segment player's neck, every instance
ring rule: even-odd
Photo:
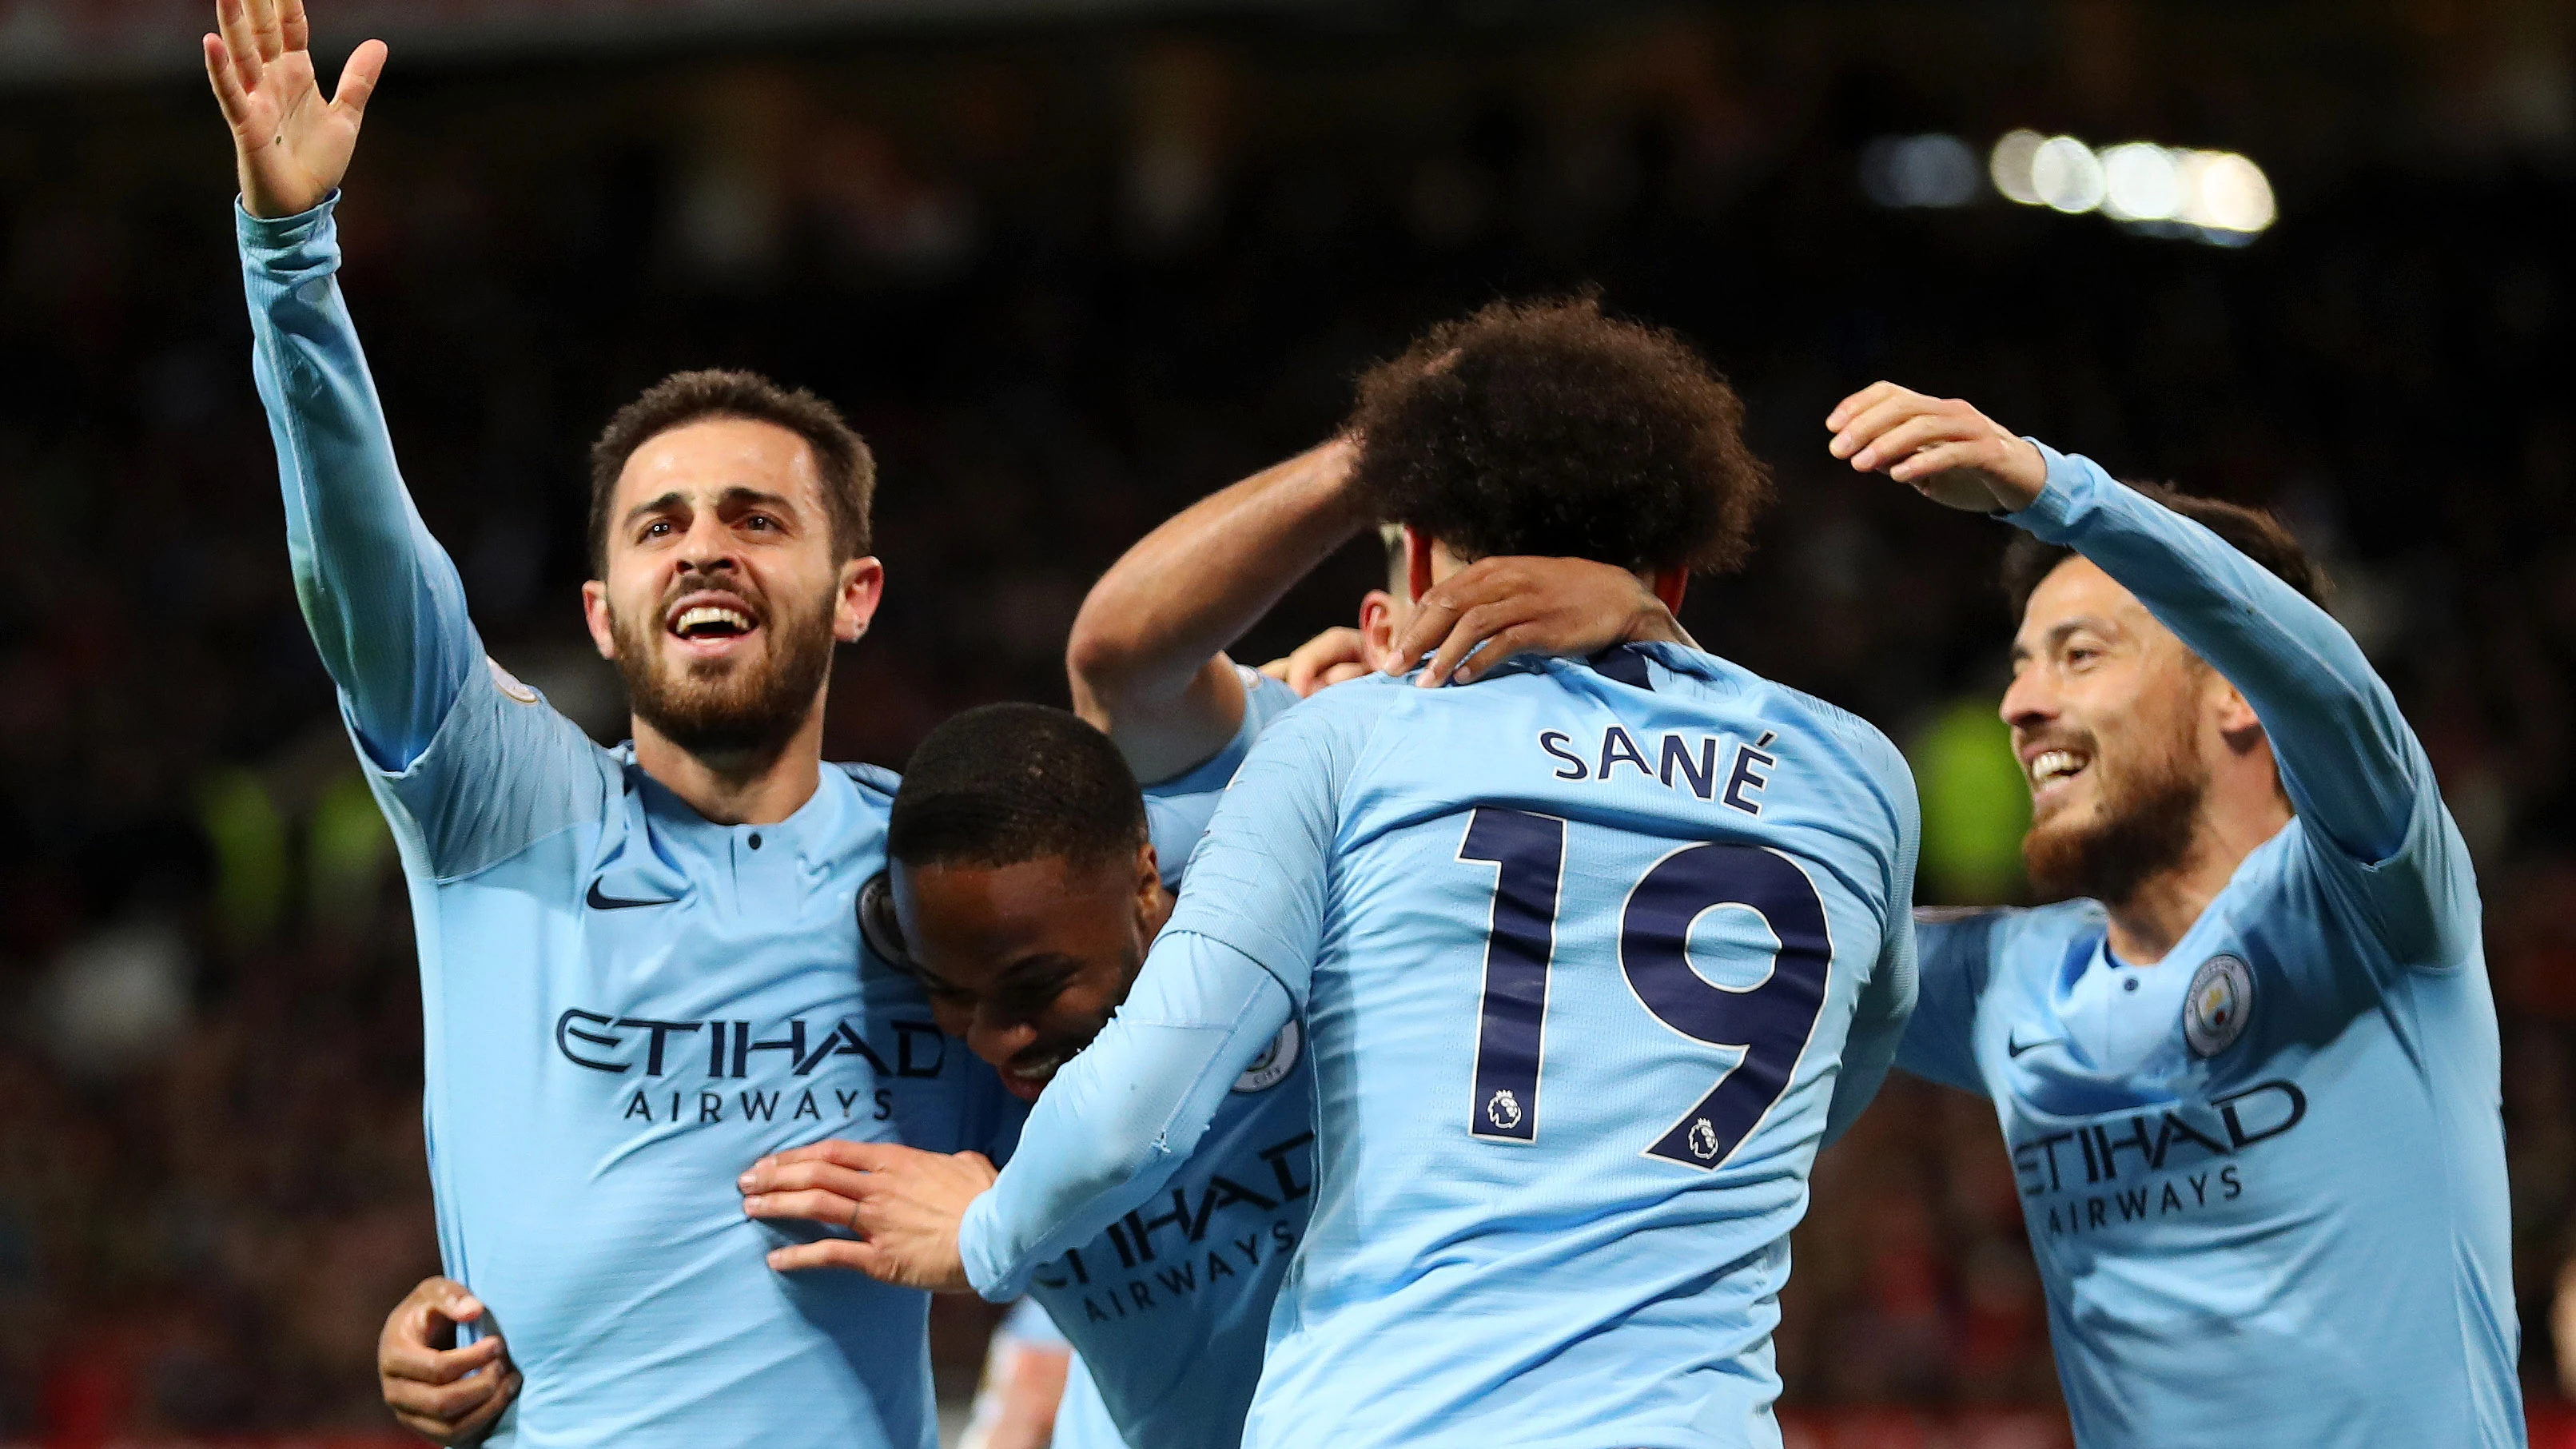
[[[2120,960],[2131,965],[2153,965],[2172,950],[2231,879],[2246,857],[2288,823],[2292,812],[2267,773],[2261,788],[2243,788],[2250,782],[2216,781],[2203,799],[2190,848],[2181,863],[2146,878],[2125,901],[2107,902],[2109,947]]]
[[[785,820],[810,799],[819,785],[823,713],[821,696],[794,733],[775,747],[705,756],[681,747],[640,718],[631,720],[637,762],[646,773],[709,821],[721,825],[770,824]]]

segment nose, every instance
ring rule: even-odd
[[[2027,732],[2041,727],[2053,721],[2059,713],[2059,700],[2048,669],[2038,664],[2032,664],[2017,671],[2003,696],[1999,710],[2000,719],[2016,731]]]
[[[990,1013],[978,1009],[965,1035],[970,1050],[979,1058],[996,1067],[1006,1066],[1020,1053],[1034,1043],[1037,1034],[1034,1028],[1025,1022],[1008,1022],[996,1020]]]
[[[712,510],[706,510],[694,519],[677,557],[678,568],[683,572],[709,573],[734,570],[739,566],[733,547],[735,540],[733,533]]]

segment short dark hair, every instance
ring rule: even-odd
[[[802,388],[788,390],[761,375],[746,371],[709,369],[675,373],[653,386],[613,416],[590,450],[591,496],[588,525],[591,568],[595,577],[605,577],[611,505],[618,480],[633,453],[650,439],[682,426],[714,418],[738,418],[774,424],[802,436],[817,459],[836,557],[845,561],[871,552],[871,511],[876,468],[869,448],[831,403]]]
[[[1382,517],[1437,539],[1462,559],[1521,554],[1585,558],[1641,571],[1680,567],[1716,572],[1738,567],[1749,553],[1752,521],[1772,492],[1769,473],[1742,440],[1742,399],[1693,349],[1671,332],[1606,317],[1589,298],[1527,303],[1498,302],[1434,328],[1400,356],[1364,374],[1349,428],[1361,440],[1351,483]]]
[[[1148,837],[1142,795],[1133,773],[1105,734],[1068,711],[1033,704],[1002,703],[967,710],[934,727],[913,753],[891,807],[887,838],[888,857],[910,868],[941,863],[1002,866],[1056,856],[1087,866],[1131,855]]]
[[[2198,523],[2313,602],[2325,605],[2330,593],[2327,577],[2289,530],[2270,512],[2216,499],[2187,494],[2165,484],[2133,482],[2124,484],[2160,505]],[[2030,596],[2057,566],[2076,553],[2072,548],[2049,544],[2025,533],[2017,533],[2006,548],[2002,568],[2002,581],[2016,619],[2026,610]]]

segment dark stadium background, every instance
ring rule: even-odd
[[[1991,577],[2001,531],[1829,466],[1820,419],[1842,393],[1882,375],[1951,394],[2132,475],[2276,506],[2332,565],[2346,618],[2401,693],[2479,863],[2500,1010],[2526,1375],[2539,1442],[2570,1442],[2547,1325],[2555,1279],[2576,1244],[2576,673],[2576,373],[2576,17],[2549,0],[1728,5],[1453,3],[1206,4],[315,0],[331,68],[362,29],[396,41],[344,208],[350,291],[411,483],[501,660],[603,730],[621,709],[577,622],[584,444],[613,406],[675,366],[748,364],[838,399],[879,449],[889,603],[833,691],[832,752],[892,764],[945,711],[999,697],[1061,700],[1063,631],[1097,571],[1170,510],[1329,431],[1356,370],[1425,323],[1494,296],[1596,285],[1610,308],[1682,329],[1735,377],[1782,488],[1749,573],[1699,586],[1686,621],[1710,647],[1865,714],[1910,745],[1934,802],[1927,899],[2013,899],[2020,790],[1990,721],[2009,621]],[[435,1260],[421,1145],[417,992],[404,896],[295,609],[229,232],[227,139],[194,66],[201,5],[166,0],[0,0],[0,601],[0,1441],[74,1446],[243,1434],[384,1434],[370,1369],[379,1317]],[[1778,1349],[1804,1444],[2048,1445],[2060,1435],[2041,1298],[1991,1114],[1982,1103],[1902,1080],[1819,1172]],[[2281,220],[2248,246],[2207,246],[1980,195],[1957,209],[1882,207],[1879,138],[1948,132],[1977,152],[2021,127],[2243,151],[2269,173]],[[1291,598],[1240,652],[1259,659],[1350,615],[1377,562],[1357,545]],[[971,1382],[983,1319],[952,1303],[940,1320],[944,1381]]]

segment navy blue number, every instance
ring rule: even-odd
[[[1677,850],[1650,869],[1631,894],[1623,917],[1619,948],[1622,971],[1637,998],[1660,1022],[1695,1042],[1743,1052],[1738,1063],[1646,1149],[1647,1155],[1706,1170],[1724,1164],[1786,1091],[1823,1006],[1832,954],[1822,902],[1807,875],[1783,855],[1754,847],[1711,843]],[[1546,997],[1565,844],[1563,819],[1482,806],[1473,815],[1458,857],[1498,866],[1485,968],[1469,1130],[1476,1137],[1526,1142],[1536,1139]],[[1706,911],[1739,906],[1757,914],[1779,944],[1764,980],[1742,990],[1712,985],[1689,965],[1688,940],[1692,926]]]
[[[1474,1136],[1525,1142],[1535,1141],[1546,997],[1565,836],[1564,820],[1513,810],[1481,807],[1474,811],[1458,858],[1498,866],[1488,937],[1469,1129]]]
[[[1663,1023],[1691,1040],[1744,1051],[1740,1062],[1646,1151],[1649,1155],[1700,1168],[1722,1165],[1786,1091],[1823,1005],[1831,955],[1823,904],[1808,876],[1790,860],[1769,850],[1740,845],[1704,844],[1677,851],[1650,869],[1630,897],[1621,928],[1621,969],[1640,1002]],[[1719,988],[1698,975],[1687,959],[1687,938],[1693,924],[1704,912],[1723,906],[1747,907],[1761,918],[1779,944],[1769,972],[1760,983],[1744,989]]]

